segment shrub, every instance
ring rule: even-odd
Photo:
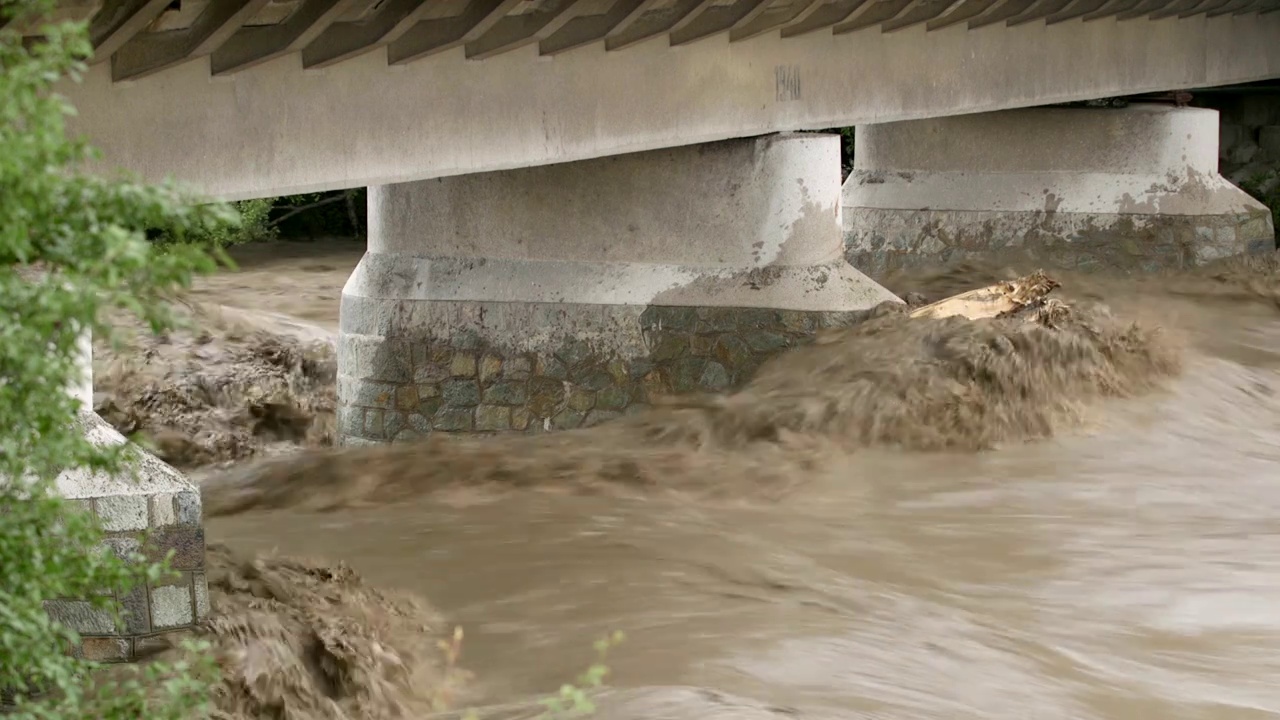
[[[270,218],[273,208],[273,199],[254,199],[229,203],[233,215],[228,222],[216,224],[200,224],[193,227],[188,224],[170,225],[149,228],[148,236],[154,244],[165,246],[184,244],[207,248],[219,249],[238,244],[271,240],[277,238],[278,232]]]
[[[163,565],[130,565],[110,553],[94,550],[102,535],[86,516],[74,512],[54,493],[53,480],[65,469],[80,467],[114,473],[127,472],[129,447],[101,448],[90,445],[72,422],[79,405],[65,390],[77,374],[77,343],[86,331],[109,337],[105,316],[112,308],[132,312],[158,330],[171,324],[165,300],[173,289],[189,285],[194,273],[213,269],[214,259],[194,245],[178,243],[163,249],[147,241],[147,229],[162,228],[178,239],[231,232],[236,220],[225,206],[194,203],[177,189],[91,176],[82,170],[91,148],[66,136],[64,118],[72,109],[55,91],[56,82],[77,80],[91,51],[85,22],[43,24],[40,40],[26,45],[17,29],[48,17],[53,0],[0,0],[0,163],[0,408],[0,688],[14,696],[16,718],[117,720],[187,718],[207,703],[208,663],[125,669],[108,677],[94,672],[95,666],[63,652],[76,633],[48,618],[42,602],[57,597],[93,598],[101,588],[125,588],[168,571]]]

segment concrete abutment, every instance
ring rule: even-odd
[[[422,436],[435,431],[539,431],[591,425],[645,406],[665,394],[732,389],[746,379],[766,356],[894,297],[844,261],[841,235],[839,140],[836,136],[794,133],[547,166],[374,187],[369,195],[369,249],[343,290],[339,347],[339,430],[344,442],[381,442]]]
[[[1018,255],[1052,267],[1146,271],[1186,268],[1229,256],[1275,250],[1275,235],[1268,209],[1218,174],[1218,114],[1213,110],[1137,104],[1123,109],[1044,107],[858,127],[854,169],[842,191],[847,260],[874,277],[895,269],[957,260]]]

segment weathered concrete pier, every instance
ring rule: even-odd
[[[1229,256],[1276,249],[1269,209],[1218,174],[1218,112],[1158,105],[1137,105],[1124,108],[1039,108],[858,127],[856,165],[843,190],[844,219],[849,262],[869,273],[975,257],[1020,254],[1051,266],[1121,270],[1185,268]]]
[[[485,431],[567,428],[600,422],[669,394],[730,389],[744,380],[765,357],[856,311],[896,298],[844,261],[841,233],[839,138],[831,135],[791,134],[370,188],[369,250],[343,291],[339,364],[342,433],[348,438],[380,441],[417,437],[432,430]]]

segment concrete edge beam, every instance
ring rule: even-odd
[[[772,33],[733,43],[708,40],[672,49],[664,42],[641,43],[624,53],[608,53],[599,45],[536,63],[539,48],[531,46],[478,63],[459,62],[462,48],[389,69],[382,53],[372,53],[320,70],[300,70],[296,57],[279,57],[226,77],[210,80],[208,57],[127,84],[112,84],[106,67],[94,66],[81,84],[61,88],[79,111],[69,126],[103,150],[102,171],[124,168],[150,181],[171,177],[219,198],[231,199],[400,182],[584,159],[794,129],[812,129],[977,112],[1179,87],[1214,85],[1270,77],[1280,65],[1280,15],[1158,21],[1037,24],[979,32],[952,27],[929,34],[923,25],[887,34],[813,35],[784,40]],[[905,92],[919,85],[921,68],[944,68],[936,93]],[[1107,52],[1080,54],[1081,46],[1110,48]]]

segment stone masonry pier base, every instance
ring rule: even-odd
[[[895,297],[845,262],[841,237],[838,137],[796,133],[570,163],[369,188],[369,250],[343,290],[339,347],[339,430],[345,442],[373,442],[415,438],[436,431],[461,432],[539,431],[595,424],[673,393],[726,390],[741,384],[764,358],[858,312]]]
[[[64,472],[55,480],[57,494],[97,518],[109,549],[125,558],[139,553],[149,562],[160,562],[172,550],[171,567],[177,575],[144,584],[125,594],[104,587],[104,594],[113,595],[121,610],[120,623],[83,598],[49,599],[44,605],[50,616],[80,633],[81,644],[69,650],[76,655],[100,662],[131,661],[146,654],[155,637],[192,628],[206,618],[210,610],[205,569],[205,543],[199,490],[177,470],[134,445],[131,475],[116,476],[79,469]],[[91,344],[87,333],[82,342],[83,372],[79,383],[73,390],[82,407],[77,423],[90,441],[100,446],[123,445],[128,440],[93,412]]]
[[[1218,174],[1218,113],[1211,110],[1137,104],[1126,108],[1038,108],[858,127],[855,166],[842,191],[847,259],[874,277],[896,268],[969,258],[1017,254],[1048,266],[1129,271],[1183,268],[1238,254],[1275,250],[1275,235],[1267,209]]]

